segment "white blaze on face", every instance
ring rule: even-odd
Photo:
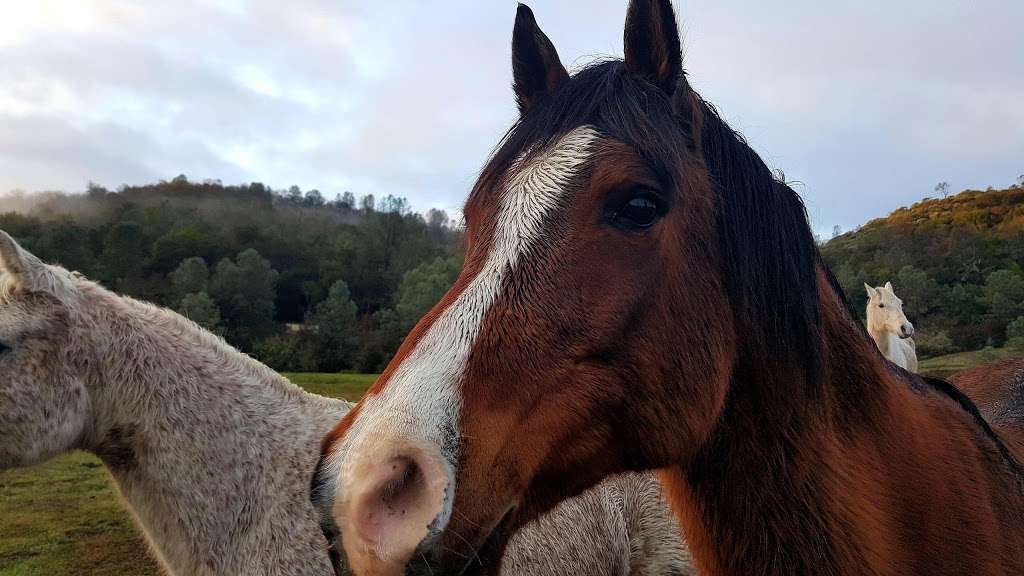
[[[346,489],[363,468],[359,463],[365,461],[385,461],[411,449],[439,460],[449,474],[445,497],[446,503],[434,522],[435,529],[443,528],[447,523],[453,491],[452,484],[459,440],[459,420],[462,404],[458,386],[471,350],[487,312],[500,293],[505,279],[542,235],[545,220],[567,197],[574,179],[588,160],[600,134],[591,126],[582,126],[568,133],[546,151],[524,164],[520,160],[512,166],[503,195],[490,251],[483,267],[460,294],[439,316],[396,370],[381,392],[365,399],[357,418],[328,459],[329,476],[337,480],[339,501],[333,506],[336,512],[345,508]]]

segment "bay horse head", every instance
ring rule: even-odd
[[[352,568],[359,574],[457,572],[500,555],[508,538],[520,525],[613,472],[654,468],[693,461],[711,441],[736,382],[754,370],[788,383],[776,392],[797,403],[807,374],[816,370],[817,253],[802,202],[691,88],[684,73],[677,23],[669,0],[632,0],[625,22],[624,59],[595,62],[570,76],[528,7],[519,6],[512,39],[513,86],[520,116],[488,162],[464,206],[467,248],[464,269],[448,293],[413,329],[390,364],[357,407],[325,438],[314,498],[328,522],[337,529]]]

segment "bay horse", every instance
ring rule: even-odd
[[[465,204],[467,250],[464,269],[449,292],[413,329],[386,370],[357,405],[326,438],[318,475],[328,489],[316,504],[336,520],[348,560],[358,575],[473,573],[500,558],[510,535],[527,520],[616,471],[658,469],[701,574],[712,575],[1024,575],[1024,492],[1020,467],[967,398],[953,387],[896,369],[882,358],[819,256],[802,201],[690,86],[684,73],[677,23],[669,0],[631,0],[626,17],[624,59],[597,62],[569,75],[527,6],[519,6],[512,38],[513,87],[521,115],[489,160]]]
[[[165,572],[177,576],[289,575],[322,576],[349,574],[336,553],[332,564],[320,518],[310,501],[311,482],[320,454],[320,440],[351,408],[351,403],[310,394],[177,313],[110,292],[83,277],[40,261],[0,230],[0,470],[31,465],[77,448],[96,454],[106,466]],[[516,534],[501,565],[502,573],[526,576],[555,576],[570,573],[600,576],[695,574],[656,475],[635,473],[610,478],[580,496],[567,500]]]
[[[1024,358],[1017,357],[1000,360],[978,366],[951,375],[948,380],[970,398],[977,406],[983,417],[1000,435],[1019,462],[1024,460]]]
[[[902,307],[903,301],[895,295],[891,282],[887,282],[884,286],[876,287],[864,284],[869,298],[866,309],[867,330],[872,339],[886,358],[898,366],[912,372],[918,372],[918,362],[915,345],[913,340],[914,326],[907,318]]]

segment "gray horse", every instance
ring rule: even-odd
[[[351,404],[306,393],[278,374],[174,312],[114,294],[76,274],[41,262],[0,230],[0,439],[0,469],[30,465],[78,448],[94,453],[105,463],[161,564],[173,575],[334,575],[317,515],[309,500],[310,480],[318,460],[321,437],[350,409]],[[563,504],[527,528],[513,541],[502,565],[502,574],[585,574],[604,575],[693,573],[673,518],[652,475],[629,475],[614,478]]]

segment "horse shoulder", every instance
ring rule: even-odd
[[[553,576],[563,574],[592,574],[596,576],[626,576],[631,574],[629,563],[630,558],[629,539],[616,498],[617,489],[609,479],[577,496],[564,501],[545,514],[525,525],[511,540],[502,561],[500,573],[518,576]],[[544,554],[538,554],[537,550],[545,550]]]
[[[623,498],[623,513],[630,539],[633,574],[640,575],[668,574],[675,575],[696,575],[697,571],[689,551],[680,537],[681,530],[663,491],[663,486],[655,473],[624,473],[614,479],[619,484]]]
[[[681,538],[678,525],[663,494],[660,482],[653,473],[624,473],[609,478],[577,497],[564,501],[557,507],[524,527],[511,541],[502,563],[502,574],[529,575],[584,574],[598,576],[689,576],[697,574],[691,558]]]
[[[994,430],[1003,440],[1019,462],[1024,462],[1024,358],[1010,358],[982,365],[950,376],[949,380],[975,403],[982,415]]]

